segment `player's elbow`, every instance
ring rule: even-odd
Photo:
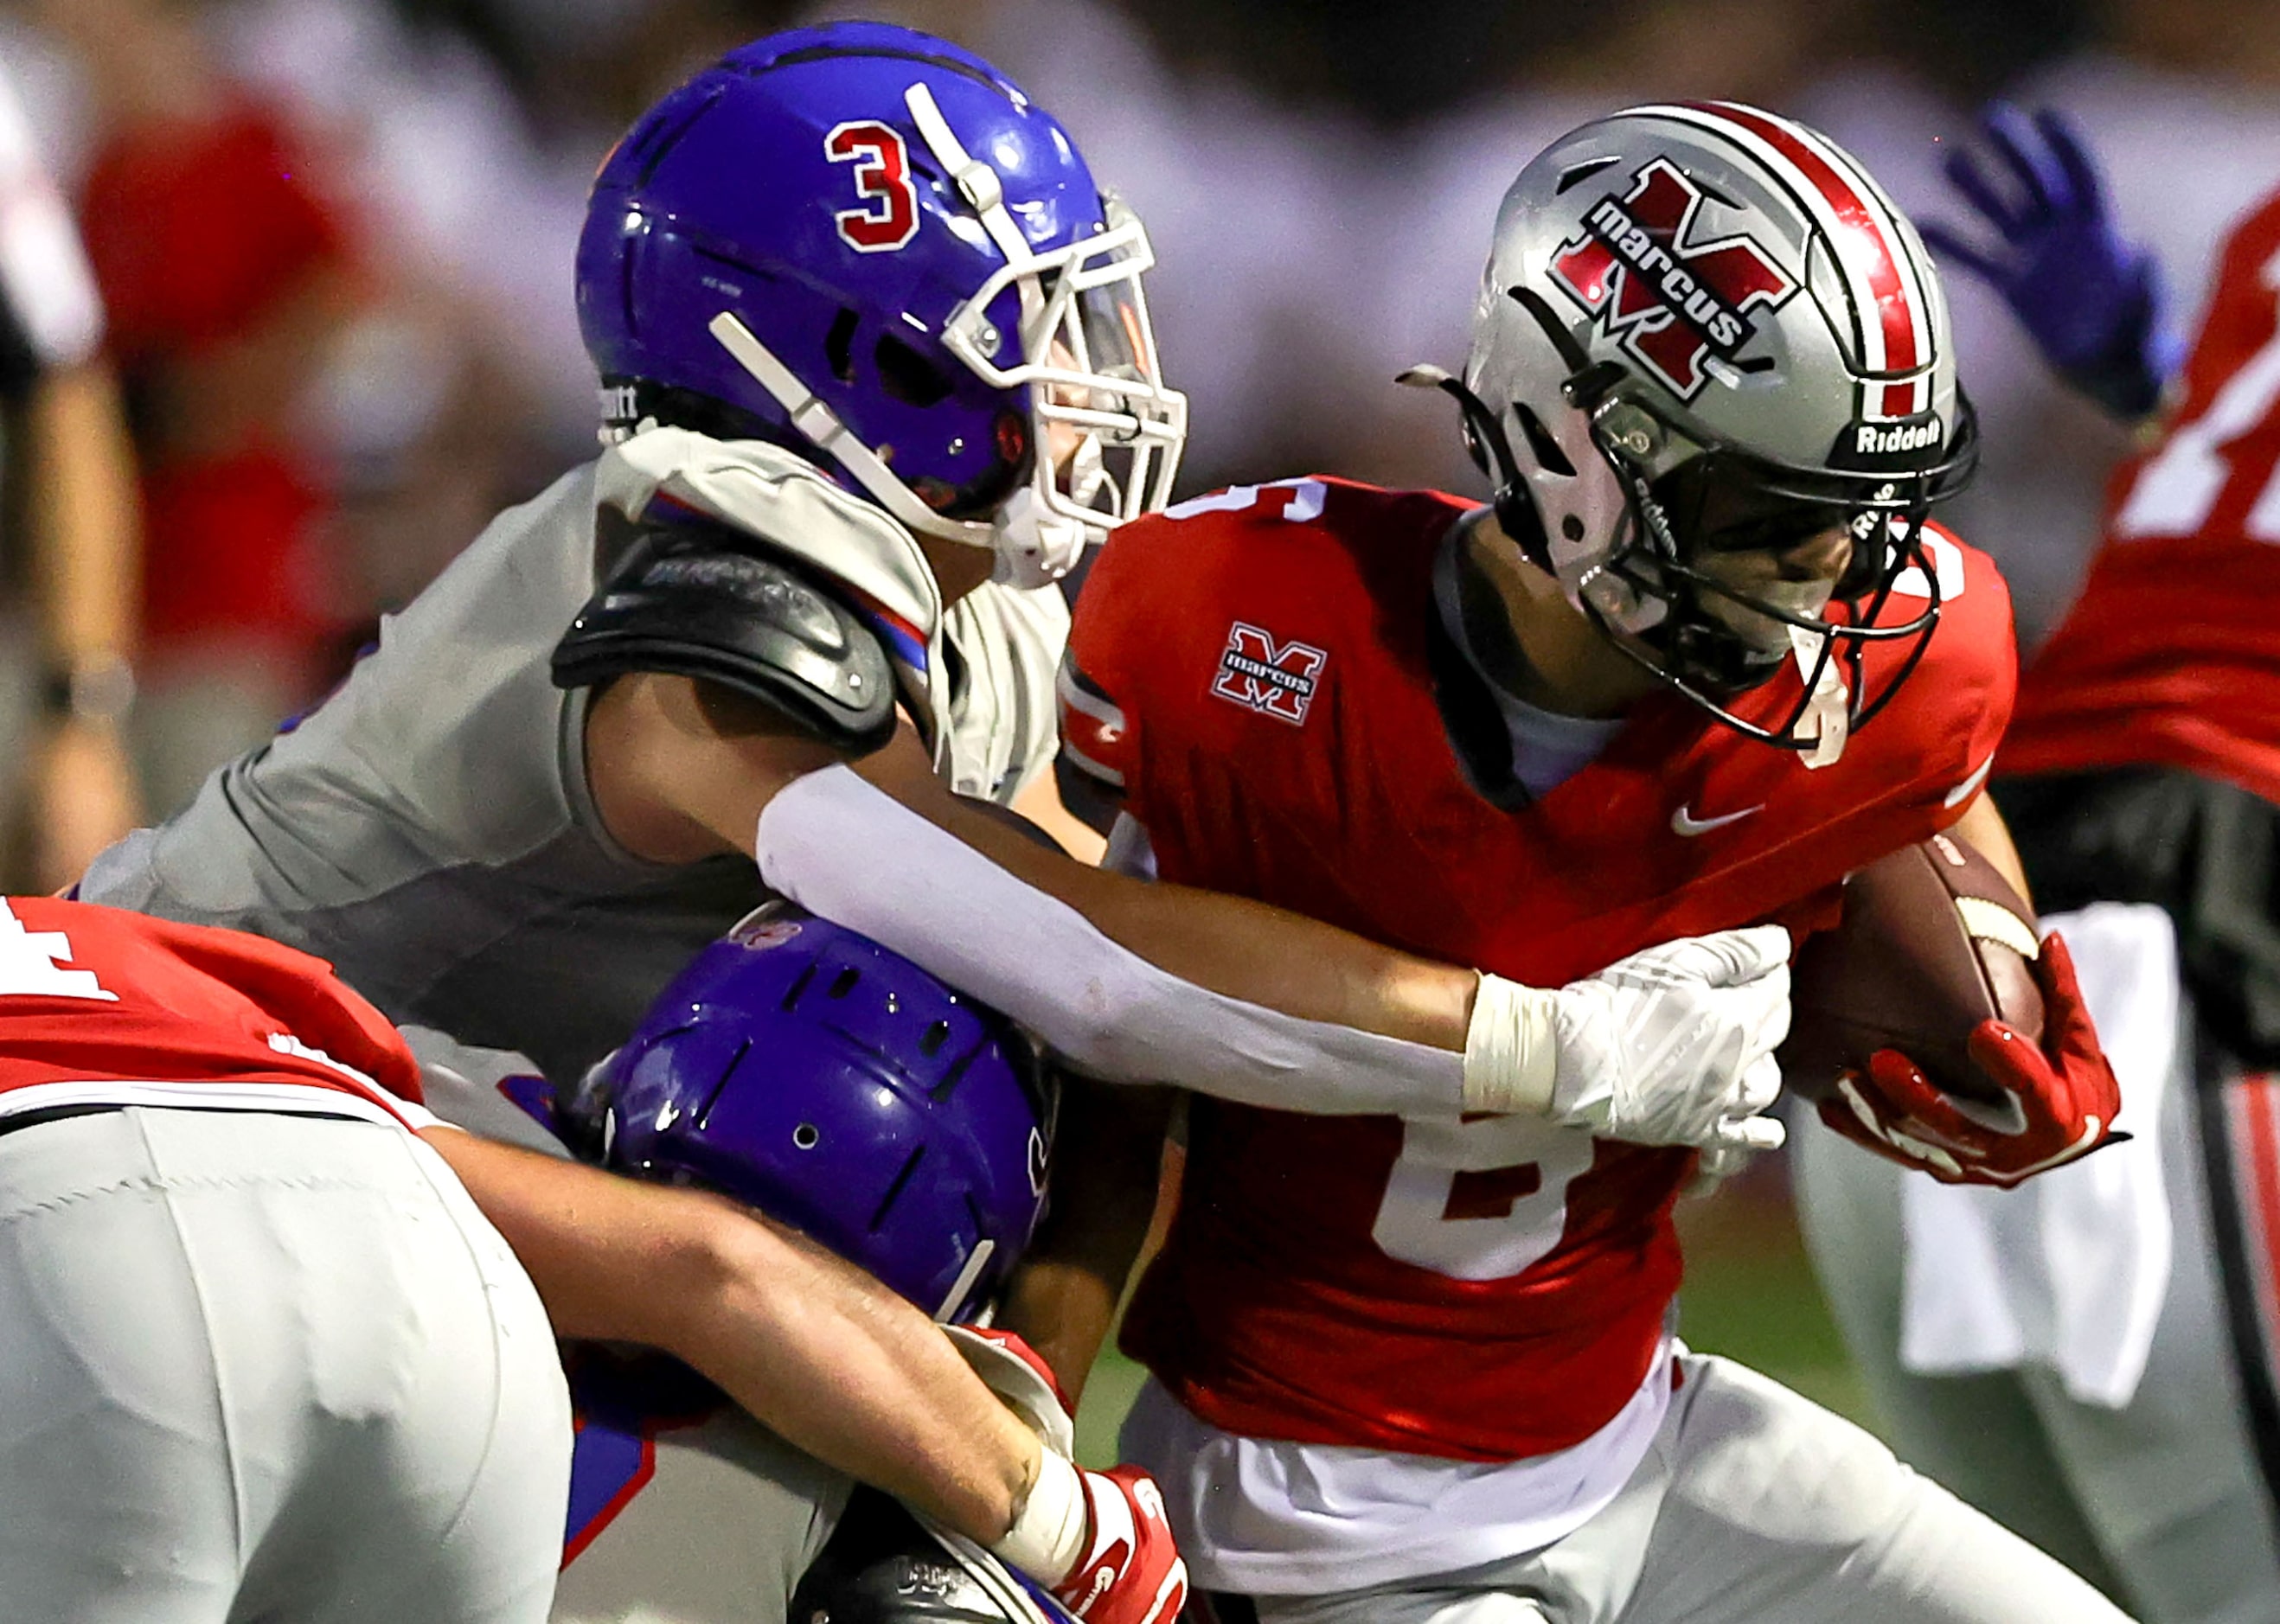
[[[1232,1080],[1284,1071],[1233,1024],[1198,1003],[1210,996],[1168,976],[1093,975],[1082,981],[1064,1007],[1064,1031],[1046,1035],[1048,1044],[1071,1069],[1104,1082],[1139,1085],[1174,1083],[1205,1094],[1255,1100],[1259,1088],[1230,1086]]]
[[[642,1340],[686,1358],[696,1358],[711,1328],[725,1320],[754,1318],[753,1296],[767,1296],[766,1288],[781,1271],[782,1245],[772,1231],[751,1214],[727,1198],[686,1190],[687,1201],[676,1221],[657,1238],[640,1294],[650,1306]]]
[[[1149,1038],[1171,1014],[1164,999],[1152,989],[1096,973],[1080,979],[1051,1012],[1051,1029],[1038,1028],[1048,1046],[1075,1070],[1103,1081],[1116,1082],[1152,1082],[1164,1080],[1152,1060],[1157,1047]]]

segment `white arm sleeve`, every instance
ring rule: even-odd
[[[1029,1028],[1076,1070],[1113,1081],[1174,1083],[1239,1103],[1310,1113],[1455,1116],[1463,1108],[1462,1055],[1281,1013],[1214,993],[1174,976],[1116,944],[1071,907],[1030,887],[842,766],[806,775],[774,796],[759,819],[755,852],[766,885],[816,913],[868,935]]]
[[[1156,859],[1147,829],[1128,812],[1120,811],[1111,828],[1100,866],[1105,869],[1130,877],[1153,881],[1158,876]]]

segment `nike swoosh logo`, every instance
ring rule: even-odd
[[[1698,820],[1691,816],[1689,809],[1684,804],[1674,812],[1670,823],[1673,833],[1683,837],[1694,837],[1737,822],[1763,810],[1763,804],[1732,813]]]

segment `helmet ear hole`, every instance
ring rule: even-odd
[[[852,341],[859,319],[854,309],[843,306],[833,320],[825,338],[826,357],[833,375],[842,383],[851,383],[853,380]]]
[[[1521,430],[1537,463],[1547,471],[1562,477],[1572,478],[1577,474],[1575,466],[1533,410],[1524,403],[1514,401],[1514,409]]]
[[[874,347],[874,358],[883,391],[893,399],[920,408],[933,407],[947,398],[951,390],[951,381],[931,361],[890,333],[882,335]]]

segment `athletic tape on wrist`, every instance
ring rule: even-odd
[[[1049,1587],[1063,1582],[1084,1556],[1089,1521],[1088,1500],[1080,1472],[1068,1459],[1050,1449],[1042,1451],[1039,1474],[1005,1536],[990,1547],[991,1553]]]
[[[1552,1016],[1552,993],[1483,973],[1467,1029],[1464,1064],[1464,1108],[1469,1112],[1546,1114],[1552,1107],[1555,1074],[1555,1041]]]

